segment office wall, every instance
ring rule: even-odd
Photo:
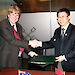
[[[44,41],[45,40],[49,40],[50,38],[50,34],[51,36],[50,31],[50,13],[49,12],[45,13],[47,12],[43,13],[23,13],[20,18],[20,22],[24,28],[27,34],[29,34],[30,33],[32,28],[34,27],[36,30],[30,34],[30,35],[32,39],[36,39]],[[29,39],[28,36],[27,39]]]

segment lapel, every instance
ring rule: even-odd
[[[70,23],[66,31],[64,39],[69,39],[72,33],[73,27],[72,29],[72,24]]]
[[[70,23],[64,35],[64,39],[69,39],[71,35],[73,28],[72,24]],[[57,34],[57,38],[58,36],[60,41],[61,40],[61,36],[62,38],[61,33],[61,27],[59,27]]]
[[[18,24],[19,23],[16,23],[17,31],[20,36],[20,28]]]
[[[56,43],[55,41],[57,47],[60,48],[61,42],[61,27],[59,27],[55,32],[54,40],[55,39],[56,39]]]
[[[61,39],[61,28],[60,26],[57,34],[59,39],[60,41]]]
[[[22,40],[21,36],[22,34],[21,30],[21,26],[17,23],[16,22],[17,32],[19,35]]]
[[[7,24],[7,27],[10,32],[13,32],[13,29],[8,19],[6,20]]]

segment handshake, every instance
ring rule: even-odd
[[[41,47],[42,46],[42,42],[37,40],[29,40],[29,45],[34,48],[36,48],[40,46]]]
[[[40,46],[41,47],[42,46],[42,42],[37,40],[29,40],[29,44],[32,48],[36,48]],[[39,55],[34,52],[32,52],[30,51],[28,55],[30,55],[32,58],[34,55],[37,56]]]

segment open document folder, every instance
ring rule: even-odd
[[[36,64],[36,65],[44,67],[50,64],[54,64],[55,57],[53,56],[48,56],[38,55],[40,56],[36,56],[32,58],[29,58],[31,59],[27,62],[29,63]]]

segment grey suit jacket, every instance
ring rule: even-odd
[[[2,64],[3,67],[14,68],[18,67],[18,61],[17,63],[18,57],[19,48],[17,47],[21,47],[24,48],[26,53],[27,53],[31,50],[30,49],[27,42],[23,40],[22,29],[21,25],[17,23],[16,22],[18,32],[21,39],[21,40],[15,38],[12,27],[11,26],[8,20],[6,19],[0,22],[0,36],[3,38],[4,42],[3,44],[0,44],[0,51],[2,51],[2,55],[1,53],[2,56],[0,62],[1,60]]]

